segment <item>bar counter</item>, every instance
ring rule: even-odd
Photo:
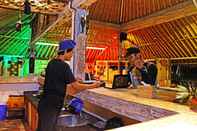
[[[147,98],[137,95],[136,92],[139,92],[135,89],[108,89],[101,87],[100,88],[90,89],[80,92],[76,96],[81,98],[85,104],[85,109],[102,117],[106,119],[112,118],[113,116],[117,116],[122,118],[125,125],[124,127],[113,129],[115,131],[124,131],[128,130],[137,131],[142,131],[169,130],[177,129],[182,130],[192,130],[193,128],[197,129],[197,113],[193,112],[188,106],[175,103],[158,99],[152,99],[147,97]],[[30,93],[25,93],[25,97],[26,119],[28,124],[32,131],[36,130],[38,117],[37,114],[37,109],[38,99]]]
[[[172,130],[176,129],[180,131],[181,130],[192,130],[197,129],[197,113],[193,112],[188,106],[161,100],[158,99],[144,98],[136,95],[132,92],[135,92],[135,89],[115,89],[115,90],[103,88],[99,88],[95,89],[90,89],[82,92],[77,95],[77,96],[81,98],[85,101],[87,101],[98,106],[102,106],[102,107],[117,113],[135,120],[139,121],[139,123],[115,129],[113,130],[118,131],[126,130],[139,131],[145,131]]]

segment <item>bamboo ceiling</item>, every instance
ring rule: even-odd
[[[92,5],[88,8],[90,13],[89,17],[90,21],[88,33],[87,42],[88,46],[95,46],[105,48],[105,51],[100,50],[96,50],[88,49],[86,53],[88,62],[92,62],[96,59],[112,59],[114,60],[118,58],[117,54],[118,50],[119,34],[121,30],[122,25],[127,24],[138,19],[144,18],[161,11],[172,8],[177,5],[192,0],[97,0],[97,2]],[[128,38],[141,48],[144,58],[169,58],[192,57],[197,57],[197,15],[194,14],[170,21],[155,25],[135,30],[129,30],[131,29],[123,30],[129,32]],[[71,37],[71,21],[65,19],[59,22],[44,35],[38,42],[54,43],[53,44],[63,39]],[[4,47],[8,46],[13,37],[15,37],[14,33],[7,33],[12,32],[11,30],[1,35],[0,39],[0,56],[3,52],[4,54],[21,55],[27,56],[28,42],[24,42],[24,40],[18,41],[15,46],[19,46],[24,49],[19,53]],[[57,46],[50,45],[46,45],[36,44],[36,52],[37,58],[43,59],[47,59],[54,56],[57,48]],[[18,19],[17,14],[18,12],[16,11],[1,9],[0,14],[1,14],[0,19],[0,29],[9,25]],[[10,49],[13,45],[10,45]]]
[[[143,56],[146,58],[169,58],[190,57],[197,57],[197,15],[192,15],[194,16],[187,17],[169,22],[157,25],[143,29],[135,31],[130,32],[128,37],[131,40],[143,50]]]
[[[166,8],[169,8],[179,3],[181,3],[188,0],[97,0],[97,2],[93,4],[93,5],[89,7],[90,13],[90,19],[95,20],[111,23],[119,24],[126,23],[135,19],[138,18],[146,16],[158,11],[162,10]]]

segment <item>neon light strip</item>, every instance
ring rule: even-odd
[[[43,45],[54,46],[58,46],[58,44],[47,43],[41,42],[36,42],[36,45]]]
[[[85,47],[88,49],[101,50],[105,50],[105,48],[93,47]]]

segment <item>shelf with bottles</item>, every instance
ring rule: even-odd
[[[114,75],[115,75],[120,73],[119,68],[119,66],[121,71],[122,69],[124,73],[127,69],[128,62],[126,61],[122,61],[120,64],[119,61],[115,60],[99,60],[97,61],[96,62],[96,76],[100,78],[100,79],[108,82],[111,83],[113,79]]]

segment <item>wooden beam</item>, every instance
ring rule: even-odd
[[[119,31],[120,31],[120,28],[121,26],[117,24],[115,24],[104,22],[92,20],[90,20],[90,27],[94,26],[98,27],[102,27],[115,29]]]
[[[50,7],[46,9],[42,8],[38,8],[35,6],[31,6],[31,12],[36,13],[44,14],[53,15],[57,15],[61,14],[62,11],[64,11],[64,5],[63,5],[59,3],[60,7],[59,5],[59,8],[54,8],[56,7],[50,6]],[[0,4],[0,8],[13,10],[17,10],[15,11],[19,10],[23,11],[24,10],[22,6],[22,8],[16,5],[12,4],[6,5],[2,3]]]
[[[72,3],[72,7],[76,8],[79,7],[85,8],[96,2],[98,0],[73,0]]]
[[[70,21],[71,19],[71,14],[70,9],[67,5],[64,9],[63,13],[60,15],[59,15],[57,20],[46,29],[45,30],[45,31],[40,34],[38,34],[36,35],[34,40],[32,40],[30,44],[34,45],[32,44],[34,44],[41,38],[50,30],[60,22],[63,20],[66,21]]]
[[[155,25],[171,21],[182,18],[183,17],[190,16],[196,14],[197,14],[197,9],[192,1],[193,0],[188,0],[188,1],[178,4],[170,8],[165,9],[152,14],[153,15],[151,15],[141,18],[131,21],[125,24],[122,24],[121,27],[123,31],[132,31],[141,29]]]

